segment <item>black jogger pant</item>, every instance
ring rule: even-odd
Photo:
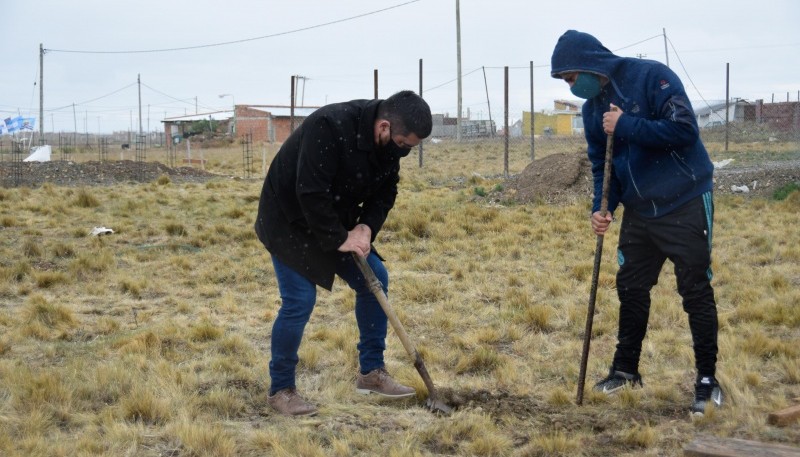
[[[683,300],[683,307],[688,316],[694,347],[695,365],[699,375],[714,376],[718,349],[717,344],[718,323],[714,292],[710,282],[712,277],[710,261],[713,220],[713,200],[710,192],[693,199],[665,216],[654,218],[643,218],[631,210],[624,210],[618,249],[617,291],[620,302],[618,342],[614,358],[614,369],[630,373],[637,373],[642,343],[646,333],[650,306],[650,291],[656,283],[665,260],[670,259],[674,266],[678,292]]]

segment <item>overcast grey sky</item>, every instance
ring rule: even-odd
[[[379,97],[384,98],[401,89],[419,90],[419,59],[423,59],[423,94],[435,113],[457,113],[456,0],[271,0],[189,1],[29,0],[1,2],[0,27],[4,51],[0,83],[0,118],[39,115],[39,43],[49,50],[44,57],[44,131],[102,131],[138,129],[137,73],[142,79],[142,122],[145,129],[160,130],[160,119],[169,116],[228,109],[234,104],[290,104],[290,76],[304,76],[299,85],[298,101],[315,106],[358,98],[373,98],[373,70],[379,71]],[[530,61],[534,61],[535,111],[552,108],[554,99],[573,98],[564,83],[549,77],[550,56],[558,37],[569,28],[591,33],[617,54],[665,61],[665,44],[661,30],[666,29],[670,65],[681,78],[694,105],[725,99],[725,64],[730,63],[730,97],[784,101],[797,99],[800,88],[800,2],[796,0],[738,0],[608,1],[460,0],[460,9],[464,115],[486,119],[490,115],[502,125],[503,107],[503,66],[510,66],[509,116],[516,119],[530,106]],[[176,48],[195,48],[175,51],[123,53],[119,51],[155,51]]]

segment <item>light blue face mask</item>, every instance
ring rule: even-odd
[[[589,99],[598,95],[601,90],[600,78],[594,74],[580,72],[577,76],[575,82],[570,89],[575,96],[585,99]]]

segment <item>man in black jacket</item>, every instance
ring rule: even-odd
[[[387,327],[387,317],[354,262],[351,253],[364,256],[387,292],[388,274],[380,256],[370,247],[395,202],[401,158],[430,134],[432,127],[430,108],[422,98],[410,91],[401,91],[385,100],[356,100],[328,105],[314,112],[287,139],[272,162],[263,186],[255,228],[257,235],[271,255],[282,303],[272,329],[270,370],[271,384],[268,403],[284,415],[313,415],[318,410],[296,392],[295,372],[302,335],[316,301],[316,285],[331,290],[334,278],[338,274],[356,293],[355,313],[360,335],[358,346],[360,370],[356,380],[356,391],[363,394],[374,393],[387,397],[400,398],[414,395],[414,389],[396,383],[385,370],[383,357]]]

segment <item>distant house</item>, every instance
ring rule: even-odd
[[[237,105],[236,110],[234,138],[239,138],[251,133],[253,142],[283,143],[292,132],[293,128],[297,128],[305,118],[320,107],[294,107],[293,113],[291,106],[277,105]]]
[[[497,135],[497,128],[494,120],[476,120],[462,117],[461,122],[461,128],[462,138],[468,138],[491,137]],[[446,138],[451,137],[453,138],[457,136],[457,118],[451,117],[447,114],[432,114],[432,131],[430,136],[433,138]]]
[[[167,118],[163,120],[168,146],[176,143],[188,133],[193,123],[206,120],[219,122],[220,128],[236,139],[243,138],[247,135],[252,135],[252,142],[284,142],[295,128],[300,125],[305,118],[319,107],[294,107],[279,105],[235,105],[235,111],[221,111]]]
[[[800,130],[800,102],[789,102],[765,103],[760,99],[752,103],[745,100],[737,100],[729,104],[728,113],[728,122],[733,123],[739,123],[744,122],[767,125],[771,128],[782,131],[795,131]],[[708,128],[725,124],[725,103],[721,102],[703,107],[695,111],[700,128]]]
[[[226,130],[229,119],[233,116],[233,111],[218,111],[199,114],[179,116],[167,118],[161,121],[164,125],[164,131],[167,139],[166,143],[168,147],[178,143],[188,136],[194,123],[202,121],[208,121],[217,123],[220,129]]]
[[[725,124],[726,120],[726,104],[725,101],[711,104],[694,109],[699,128],[709,128]],[[728,109],[728,121],[732,123],[735,122],[741,122],[745,120],[745,107],[751,105],[751,103],[741,99],[729,104]]]
[[[554,110],[533,113],[534,129],[534,135],[541,135],[548,136],[557,135],[561,136],[578,135],[583,134],[583,124],[581,112],[582,103],[580,102],[565,100],[554,100]],[[523,111],[522,126],[522,136],[530,136],[531,116],[531,112],[527,111]]]
[[[554,109],[557,111],[565,111],[572,112],[570,111],[580,112],[583,103],[576,101],[564,100],[554,100]]]

